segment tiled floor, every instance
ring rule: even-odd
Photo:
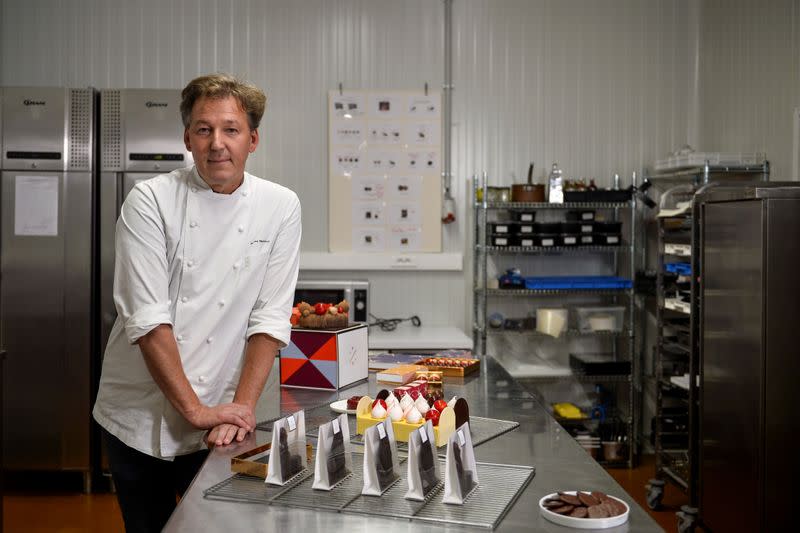
[[[60,486],[46,491],[40,489],[7,490],[3,498],[4,510],[3,533],[109,533],[124,532],[120,511],[115,496],[111,494],[99,494],[85,495],[79,492],[79,488],[72,489],[62,482]],[[647,509],[645,499],[645,483],[653,476],[654,462],[652,457],[646,457],[636,469],[613,469],[608,471],[638,504]],[[664,510],[650,513],[667,532],[677,532],[676,511],[688,501],[684,493],[667,484],[663,501]],[[36,487],[46,486],[46,482],[37,482]]]

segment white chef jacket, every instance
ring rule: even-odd
[[[138,183],[125,200],[117,223],[114,298],[118,314],[105,352],[99,390],[92,414],[99,424],[129,446],[152,456],[168,459],[202,449],[204,431],[194,429],[171,405],[151,376],[136,341],[160,324],[172,324],[185,374],[202,403],[211,406],[232,401],[242,368],[247,338],[256,333],[266,333],[285,346],[290,339],[290,316],[298,270],[301,232],[301,208],[296,194],[289,189],[246,173],[242,185],[230,195],[214,193],[191,166]]]

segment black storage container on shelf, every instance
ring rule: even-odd
[[[504,222],[495,222],[489,224],[490,228],[490,233],[494,235],[505,234],[509,235],[516,234],[518,228],[516,223]]]
[[[532,223],[519,223],[517,226],[517,233],[519,236],[532,235],[536,232],[534,227],[536,225]]]
[[[618,221],[611,221],[605,222],[596,221],[594,224],[594,232],[598,233],[609,234],[620,234],[622,229],[622,223]]]
[[[560,222],[549,222],[545,223],[539,222],[541,223],[535,223],[533,226],[534,233],[542,235],[544,234],[553,235],[561,233],[562,231]]]
[[[558,243],[561,246],[575,246],[579,244],[579,236],[576,234],[568,233],[564,233],[560,235],[559,234]]]
[[[596,243],[593,234],[580,234],[579,240],[579,244],[584,246],[588,246],[595,245]]]
[[[619,233],[594,233],[593,236],[593,244],[598,245],[619,245],[621,242],[621,237]]]
[[[522,247],[531,247],[536,246],[538,238],[533,235],[526,235],[518,237],[518,245]]]
[[[591,221],[595,220],[595,210],[572,210],[566,212],[566,221],[571,222]]]
[[[515,221],[525,223],[532,223],[535,221],[536,211],[511,211],[512,216]]]
[[[536,239],[537,246],[548,247],[557,246],[559,242],[560,234],[540,234],[535,237]]]
[[[492,246],[501,247],[515,246],[517,242],[517,238],[515,235],[503,234],[491,234],[490,241]]]

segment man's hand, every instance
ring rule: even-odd
[[[211,407],[206,406],[199,403],[185,414],[187,419],[196,429],[209,429],[216,428],[222,425],[231,425],[236,426],[244,430],[245,434],[253,430],[256,424],[254,412],[250,407],[236,403],[229,403]]]
[[[236,440],[236,442],[241,442],[246,438],[248,431],[244,428],[231,424],[221,424],[211,429],[206,436],[206,442],[209,448],[216,446],[220,446],[227,445]]]

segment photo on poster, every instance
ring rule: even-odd
[[[398,151],[379,151],[369,150],[365,157],[367,170],[372,173],[388,174],[400,171],[404,161],[405,153]]]
[[[366,123],[362,120],[344,120],[340,121],[336,121],[332,126],[333,144],[340,144],[360,145],[366,138]]]
[[[380,227],[372,228],[366,228],[362,227],[352,229],[352,248],[354,252],[383,252],[385,249],[385,228]]]
[[[331,161],[331,171],[333,174],[351,176],[359,171],[363,167],[362,157],[363,155],[361,151],[357,150],[336,148],[332,150]]]
[[[388,204],[386,208],[388,212],[388,223],[394,225],[412,225],[416,226],[421,225],[422,221],[421,212],[421,203],[408,203]]]
[[[409,144],[424,145],[429,145],[431,146],[440,144],[440,125],[438,121],[431,121],[427,122],[414,122],[409,126],[407,134],[407,141]]]
[[[383,200],[386,190],[386,179],[382,177],[354,177],[352,180],[352,190],[351,194],[354,202],[362,202]]]
[[[422,232],[421,227],[391,227],[389,231],[389,239],[388,248],[393,251],[405,251],[409,252],[418,251],[421,245],[421,238]]]
[[[438,93],[426,96],[424,95],[418,95],[410,96],[408,102],[408,107],[407,112],[409,116],[415,117],[438,118],[440,113],[440,99]]]
[[[354,119],[363,117],[366,111],[365,106],[365,96],[360,94],[341,94],[337,91],[330,91],[330,106],[333,117],[345,119]]]
[[[401,122],[372,122],[368,128],[367,137],[367,141],[374,145],[388,145],[401,146],[406,142],[405,128]]]
[[[352,222],[353,226],[380,225],[385,225],[385,213],[386,209],[383,202],[359,202],[352,205]]]
[[[413,173],[435,174],[439,174],[439,154],[438,150],[431,150],[429,151],[414,151],[406,153],[406,170]]]
[[[393,93],[375,93],[370,95],[369,100],[369,118],[389,119],[398,118],[404,116],[406,112],[405,99],[404,95]]]
[[[401,177],[389,177],[387,188],[387,199],[394,201],[420,201],[422,197],[423,176],[403,176]]]

